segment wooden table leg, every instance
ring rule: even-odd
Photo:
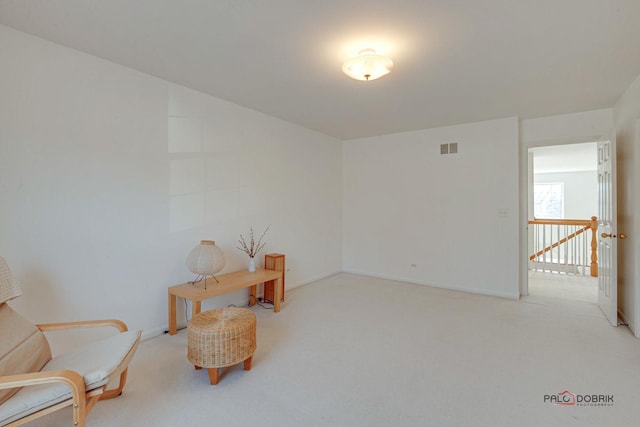
[[[168,311],[169,333],[171,335],[175,335],[177,332],[176,309],[176,296],[170,293],[168,295]]]
[[[256,303],[257,285],[254,285],[250,287],[250,294],[248,306],[254,306]]]
[[[201,312],[201,301],[193,301],[192,304],[192,319],[194,317]]]
[[[281,294],[281,288],[280,284],[282,279],[281,278],[282,276],[278,277],[280,278],[275,279],[274,284],[274,312],[279,312],[280,310]]]

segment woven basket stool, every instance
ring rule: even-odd
[[[187,358],[194,365],[196,369],[207,368],[211,385],[216,385],[218,381],[219,368],[230,366],[244,361],[244,370],[250,370],[253,353],[256,349],[256,317],[253,312],[245,308],[227,307],[206,311],[194,316],[188,324],[188,345]]]

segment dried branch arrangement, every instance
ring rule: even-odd
[[[265,246],[267,244],[262,242],[262,241],[267,232],[270,228],[270,224],[262,234],[257,241],[255,240],[254,231],[252,227],[250,228],[249,239],[248,243],[242,234],[237,242],[241,245],[236,248],[246,253],[250,258],[254,258]]]

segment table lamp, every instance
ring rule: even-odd
[[[186,259],[186,265],[191,272],[198,275],[197,279],[192,283],[196,283],[204,278],[205,282],[205,290],[207,287],[207,277],[212,276],[218,284],[219,282],[215,275],[223,269],[225,262],[224,254],[220,248],[216,246],[214,241],[208,240],[201,240],[200,244],[193,248],[189,253]]]

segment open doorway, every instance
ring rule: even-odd
[[[528,220],[528,252],[529,256],[528,287],[529,295],[572,300],[597,304],[598,298],[597,261],[594,268],[594,256],[598,256],[595,241],[596,217],[598,210],[598,153],[597,142],[537,147],[528,150]]]

